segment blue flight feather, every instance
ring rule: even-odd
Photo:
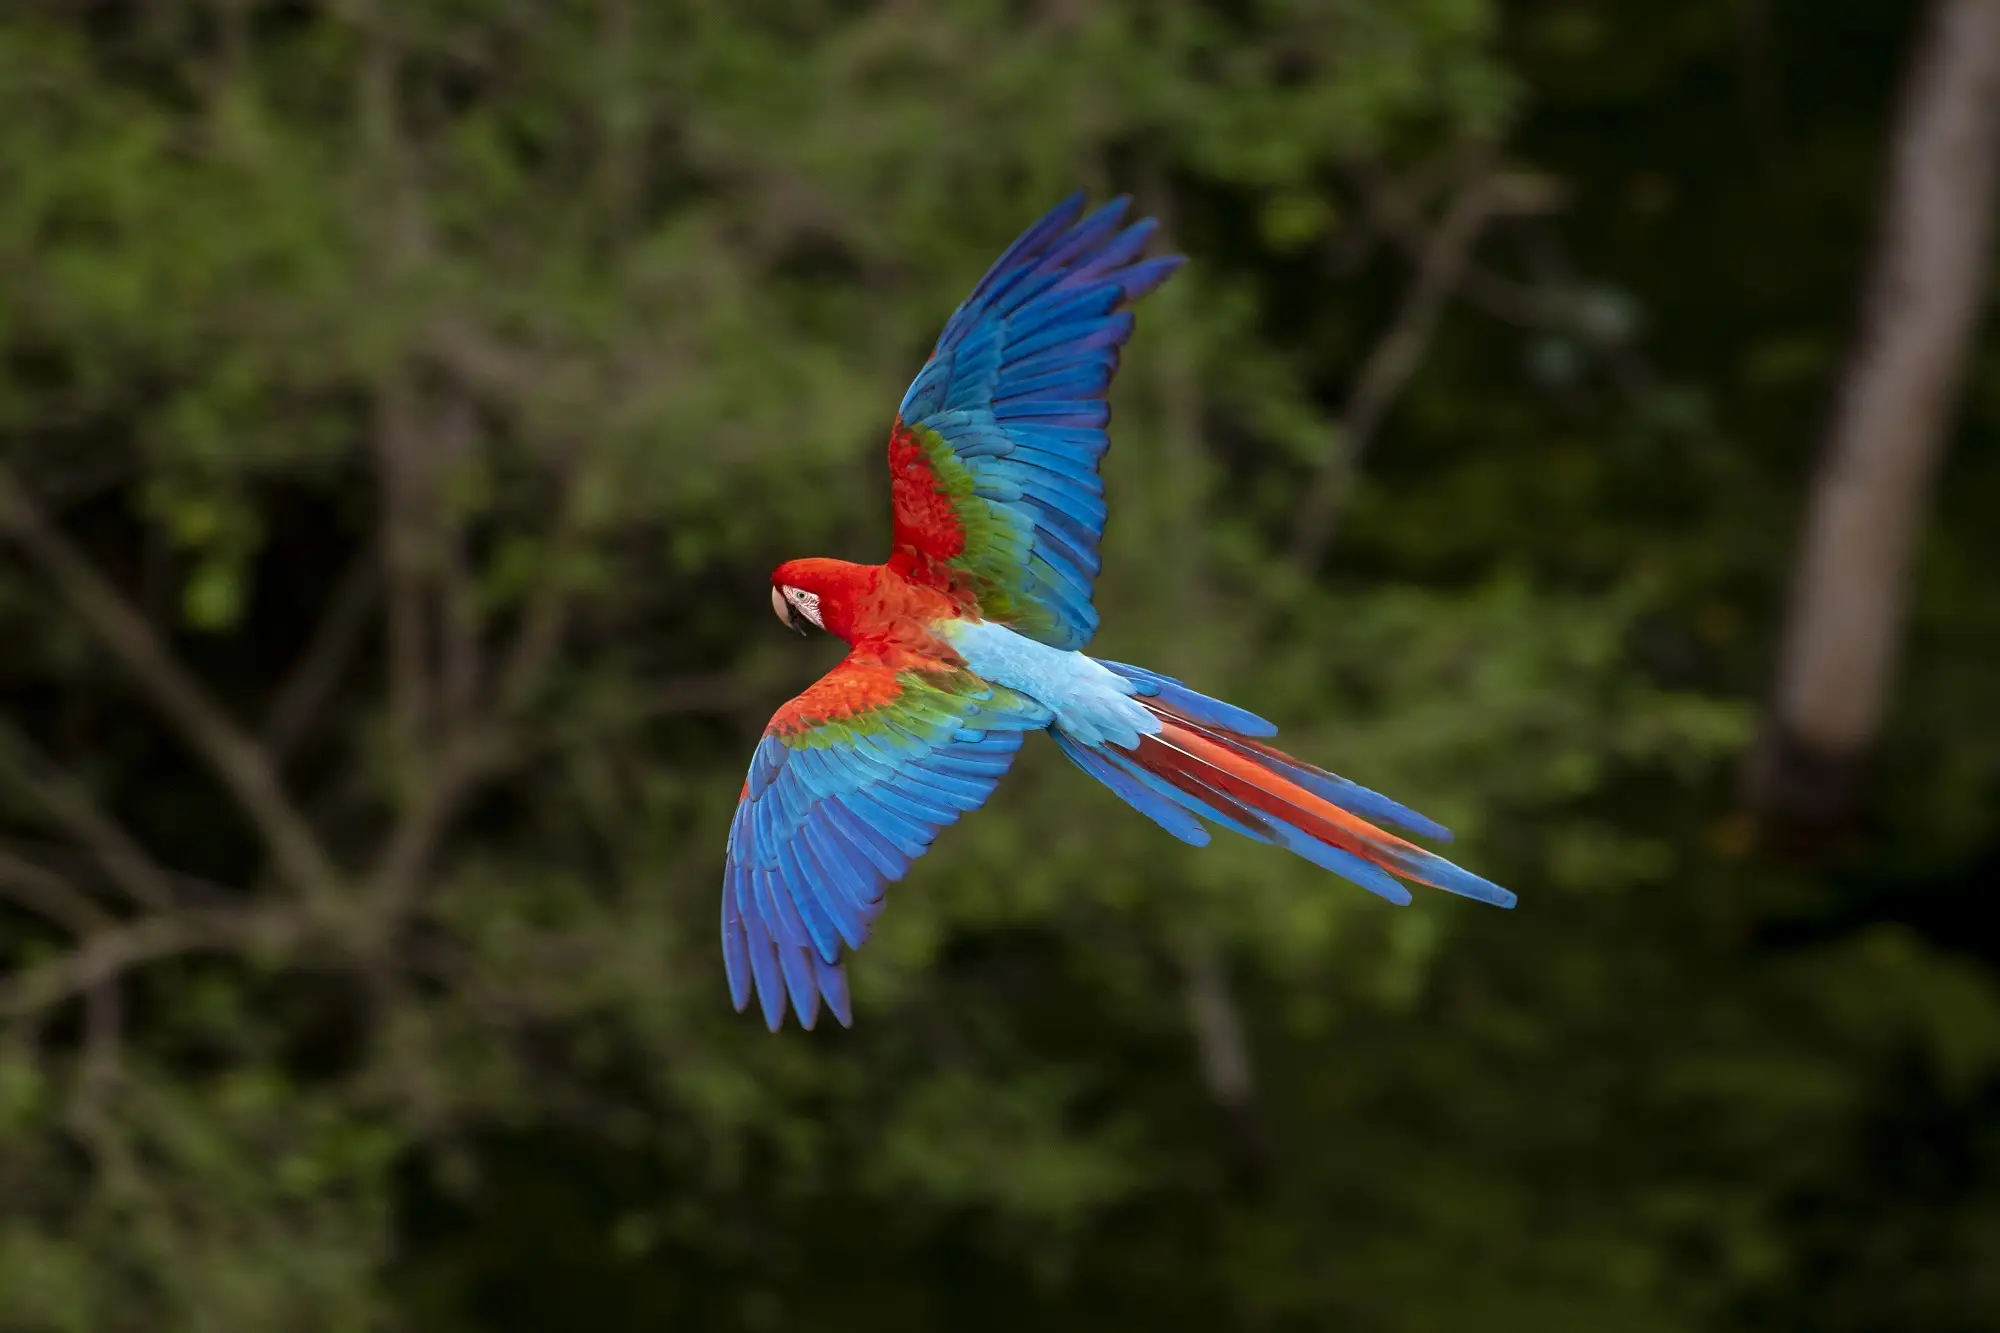
[[[785,1003],[784,984],[778,961],[776,947],[760,919],[751,917],[746,919],[748,947],[755,986],[767,1027],[774,1032],[782,1025]],[[746,901],[750,895],[746,892],[742,897]]]
[[[735,894],[726,886],[722,899],[722,935],[725,969],[733,1007],[739,1014],[748,1006],[752,991],[749,950],[745,927],[737,907]],[[735,867],[731,874],[741,873],[741,867]]]
[[[820,1000],[818,981],[809,950],[801,946],[780,946],[779,956],[786,989],[789,993],[794,1011],[802,1027],[809,1031],[815,1026]]]
[[[844,970],[839,964],[829,964],[815,961],[816,979],[819,991],[836,1019],[844,1027],[851,1028],[853,1023],[851,1002]]]

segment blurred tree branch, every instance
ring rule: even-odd
[[[1654,384],[1656,378],[1642,353],[1627,339],[1610,339],[1594,324],[1576,273],[1552,235],[1530,215],[1522,215],[1524,233],[1538,243],[1533,247],[1539,262],[1535,276],[1525,281],[1494,270],[1468,255],[1461,268],[1456,296],[1472,309],[1524,329],[1568,335],[1586,340],[1600,353],[1621,390],[1637,394]],[[1366,185],[1366,208],[1371,230],[1379,231],[1412,262],[1421,264],[1431,237],[1423,218],[1402,192]],[[1562,198],[1558,185],[1548,182],[1552,212]]]
[[[145,620],[44,517],[9,467],[0,463],[0,532],[13,540],[45,574],[83,622],[148,693],[162,713],[230,791],[258,829],[290,884],[306,896],[326,903],[336,894],[339,877],[323,847],[282,786],[268,750],[238,728],[176,659]]]
[[[1270,1167],[1270,1152],[1257,1099],[1252,1060],[1235,991],[1223,953],[1211,936],[1203,935],[1191,941],[1179,957],[1188,1019],[1195,1037],[1200,1077],[1224,1125],[1231,1167],[1241,1184],[1253,1189],[1261,1185]]]
[[[378,569],[366,555],[354,558],[332,594],[306,646],[274,697],[263,726],[265,742],[277,764],[282,765],[310,734],[320,714],[361,648],[379,589]]]
[[[205,951],[265,952],[283,950],[304,941],[315,927],[311,918],[295,904],[275,904],[217,909],[190,908],[145,917],[89,933],[76,949],[56,959],[0,979],[0,1018],[15,1018],[36,1013],[114,979],[135,966],[188,952]]]
[[[1775,685],[1761,735],[1745,768],[1744,798],[1753,810],[1801,827],[1826,828],[1844,822],[1858,801],[1858,770],[1874,744],[1894,678],[1909,575],[1977,317],[1985,300],[1993,235],[1995,176],[2000,167],[2000,4],[1992,0],[1936,0],[1907,70],[1882,203],[1881,227],[1847,368],[1839,384],[1811,494],[1779,653]]]
[[[1386,416],[1420,366],[1438,320],[1462,282],[1473,249],[1489,224],[1498,217],[1531,215],[1557,208],[1560,196],[1541,178],[1501,172],[1492,167],[1488,151],[1476,150],[1460,165],[1456,184],[1437,224],[1428,227],[1416,220],[1413,205],[1393,201],[1394,188],[1375,181],[1370,190],[1378,216],[1394,221],[1393,231],[1413,253],[1415,270],[1395,317],[1363,363],[1337,421],[1331,444],[1307,487],[1295,515],[1291,546],[1292,561],[1299,570],[1310,573],[1321,563],[1363,457]]]
[[[463,802],[480,782],[494,772],[514,745],[512,722],[541,686],[560,649],[571,606],[570,568],[584,535],[582,493],[590,446],[572,445],[561,452],[555,473],[556,511],[545,556],[514,635],[501,660],[493,688],[481,698],[476,680],[469,678],[414,792],[370,873],[378,909],[391,923],[406,912],[419,886],[421,872]]]
[[[81,940],[111,928],[113,919],[85,894],[56,873],[0,849],[0,898],[10,898],[54,922]],[[115,975],[94,977],[84,989],[85,1007],[83,1054],[72,1094],[72,1111],[86,1110],[109,1085],[117,1069],[124,1008]],[[4,1005],[5,990],[0,988],[0,1005]]]
[[[400,370],[390,369],[378,390],[374,431],[376,473],[381,491],[380,564],[384,587],[383,606],[388,657],[391,713],[400,760],[407,769],[422,769],[435,726],[426,594],[437,554],[430,538],[436,492],[427,459],[428,443],[416,419],[411,390]]]
[[[134,906],[159,910],[173,905],[175,895],[167,875],[124,828],[102,809],[81,782],[61,769],[12,726],[0,720],[0,777],[12,776],[18,786],[94,857],[107,876],[121,889]]]
[[[87,895],[61,876],[4,849],[0,849],[0,895],[79,936],[109,925],[114,919]]]

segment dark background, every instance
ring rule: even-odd
[[[1978,342],[1917,570],[1902,674],[1855,816],[1779,838],[1739,810],[1737,776],[1767,685],[1808,479],[1855,315],[1916,8],[1861,0],[1399,0],[871,2],[16,0],[0,12],[0,459],[36,517],[0,547],[0,1327],[8,1330],[711,1329],[1979,1330],[2000,1326],[2000,942],[1978,908],[1999,860],[2000,343]],[[1264,847],[1178,845],[1033,742],[995,800],[915,868],[853,970],[858,1027],[772,1036],[729,1010],[714,933],[723,831],[762,720],[836,655],[771,623],[767,570],[796,554],[882,558],[887,419],[948,311],[1014,232],[1074,187],[1131,191],[1193,262],[1145,308],[1117,390],[1100,651],[1177,674],[1285,724],[1284,744],[1454,826],[1457,858],[1522,895],[1511,914],[1431,893],[1400,910]],[[1316,486],[1328,525],[1300,533]]]

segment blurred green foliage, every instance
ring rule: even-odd
[[[1910,669],[1865,836],[1810,865],[1752,854],[1729,812],[1816,422],[1846,332],[1906,17],[1860,0],[1531,0],[726,3],[196,0],[154,6],[21,0],[0,17],[0,462],[274,761],[334,869],[324,906],[38,564],[7,546],[0,568],[0,1330],[207,1330],[1065,1327],[1446,1329],[1989,1328],[2000,1322],[2000,949],[1970,911],[1995,846],[1999,367],[1988,339],[1925,563]],[[729,1012],[713,936],[722,832],[763,717],[833,659],[773,631],[765,572],[800,553],[879,559],[888,527],[881,449],[888,416],[951,305],[1017,229],[1074,186],[1133,190],[1195,262],[1146,307],[1117,394],[1101,651],[1168,669],[1286,724],[1286,743],[1453,825],[1466,863],[1522,892],[1512,915],[1432,895],[1400,912],[1264,847],[1181,847],[1034,744],[993,802],[919,864],[853,969],[858,1029],[773,1038]],[[1566,193],[1566,215],[1497,220],[1362,466],[1325,561],[1292,558],[1298,497],[1344,438],[1340,410],[1412,280],[1382,200],[1434,217],[1457,181],[1493,162]],[[1218,959],[1244,1020],[1257,1083],[1250,1128],[1213,1104],[1188,1018],[1194,958]],[[137,903],[79,802],[148,848],[176,905]],[[148,926],[263,912],[278,926],[142,955]],[[117,978],[35,1003],[25,984],[119,947]],[[438,831],[394,906],[396,838],[435,813]]]

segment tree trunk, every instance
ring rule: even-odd
[[[1858,805],[1860,773],[1876,739],[1896,666],[1908,577],[1987,280],[1996,169],[2000,164],[2000,0],[1937,0],[1910,65],[1896,120],[1881,226],[1850,358],[1834,403],[1797,564],[1769,714],[1745,775],[1750,809],[1794,828],[1826,830],[1846,822]]]

